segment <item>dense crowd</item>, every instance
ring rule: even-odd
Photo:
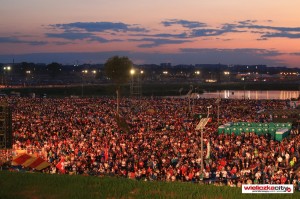
[[[10,103],[13,108],[13,132],[14,140],[13,149],[17,151],[25,149],[28,154],[34,154],[44,158],[52,164],[42,172],[102,176],[106,175],[121,176],[133,179],[143,180],[178,181],[203,183],[219,185],[238,186],[245,184],[293,184],[296,188],[300,187],[300,175],[297,171],[300,154],[300,136],[297,128],[293,127],[291,135],[280,142],[272,140],[267,136],[259,136],[254,133],[243,133],[237,136],[233,134],[218,134],[217,129],[219,124],[241,121],[248,122],[270,122],[274,116],[258,114],[261,109],[289,109],[287,102],[282,100],[229,100],[223,99],[218,103],[213,99],[163,98],[146,98],[138,99],[122,98],[118,117],[116,117],[116,100],[112,98],[69,98],[57,99],[35,98],[11,98]],[[208,110],[212,120],[204,129],[204,169],[201,169],[201,143],[200,130],[194,130],[199,121],[198,113],[206,117]],[[61,167],[56,167],[59,162]],[[211,105],[211,109],[206,108]]]

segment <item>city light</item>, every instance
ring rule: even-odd
[[[228,71],[224,71],[224,75],[230,75],[230,72]]]
[[[131,69],[130,72],[131,75],[134,75],[135,74],[135,70],[133,69]]]
[[[209,83],[214,83],[218,81],[214,79],[213,79],[206,79],[205,81]]]
[[[11,66],[6,66],[8,67],[4,67],[4,70],[10,71],[11,70]]]
[[[195,74],[198,75],[200,74],[200,71],[195,71]]]
[[[163,71],[163,74],[168,74],[168,71]]]

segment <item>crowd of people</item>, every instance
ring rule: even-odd
[[[27,153],[42,157],[52,165],[42,171],[48,173],[57,173],[102,176],[108,175],[117,176],[140,180],[178,181],[233,186],[240,186],[244,184],[293,184],[297,190],[300,186],[300,174],[297,169],[300,156],[300,136],[296,127],[292,128],[291,135],[279,142],[275,141],[264,135],[259,136],[254,133],[228,134],[219,134],[217,130],[219,125],[229,122],[270,122],[275,116],[266,115],[259,111],[266,109],[288,109],[288,103],[283,100],[235,100],[223,99],[219,102],[215,99],[163,98],[142,98],[138,99],[122,98],[119,113],[116,113],[116,99],[105,97],[101,98],[68,98],[58,99],[36,98],[10,98],[9,102],[13,109],[13,151],[12,156],[16,155],[14,151],[23,150]],[[206,117],[208,113],[212,119],[203,130],[204,139],[203,162],[203,168],[201,168],[201,140],[200,131],[195,129],[199,121],[199,115]]]

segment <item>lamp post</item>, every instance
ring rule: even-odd
[[[142,70],[141,69],[139,79],[138,79],[139,93],[139,97],[143,96],[142,95],[143,90],[142,89],[143,86],[142,82],[143,84],[144,75],[144,71]]]
[[[3,68],[4,70],[4,80],[3,84],[6,86],[8,86],[6,74],[8,74],[10,72],[11,68],[11,66],[7,66]]]
[[[207,123],[208,123],[209,117],[209,113],[210,115],[209,109],[213,107],[211,105],[207,107],[208,111],[207,116],[206,118],[202,118],[199,122],[195,129],[196,130],[200,130],[201,134],[201,155],[200,153],[201,159],[201,171],[202,173],[204,168],[203,153],[203,141],[204,137],[203,134],[203,130]]]
[[[81,97],[83,98],[84,82],[84,75],[88,73],[88,70],[83,70],[82,73],[82,79],[81,92]]]
[[[197,97],[198,87],[195,87],[194,91],[195,90],[193,97],[193,103],[192,112],[194,116],[195,113],[195,94]]]
[[[204,149],[203,144],[203,128],[205,127],[201,128],[201,171],[202,173],[204,168],[203,153],[203,147]]]
[[[219,97],[216,101],[217,107],[217,122],[219,126],[219,122],[220,108],[220,100],[221,102],[220,95]]]
[[[190,99],[192,95],[193,91],[193,85],[190,85],[190,89],[188,93],[188,99],[189,99],[188,104],[188,108],[189,116],[191,111],[191,106]]]
[[[133,97],[134,91],[134,79],[135,69],[131,69],[130,72],[131,78],[130,93]]]
[[[212,109],[212,105],[211,105],[207,107],[208,111],[206,119],[203,124],[203,127],[201,129],[201,168],[203,172],[204,167],[203,152],[203,141],[204,137],[203,134],[203,130],[207,123],[209,119],[209,115],[210,113],[209,111],[211,107]]]
[[[243,86],[244,92],[243,99],[245,100],[246,99],[245,94],[245,77],[242,77],[241,79],[243,82]]]
[[[28,87],[29,82],[28,84],[28,78],[30,77],[31,73],[30,69],[29,71],[28,69],[26,72],[26,80],[25,85],[26,83]]]
[[[142,79],[143,79],[144,71],[136,68],[130,70],[131,79],[130,88],[130,95],[134,96],[138,98],[140,98],[142,94],[141,78]]]

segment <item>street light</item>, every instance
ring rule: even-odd
[[[7,84],[8,84],[7,81],[7,79],[6,74],[9,73],[10,69],[11,71],[11,66],[7,66],[3,68],[4,70],[4,82],[2,83]]]
[[[187,95],[188,95],[188,112],[190,115],[191,110],[191,106],[190,99],[193,92],[193,85],[190,85],[190,89]]]
[[[217,108],[217,122],[219,126],[219,122],[220,108],[220,101],[221,101],[220,97],[216,100]]]
[[[81,92],[81,96],[83,99],[83,91],[84,87],[83,89],[84,85],[84,75],[88,73],[88,70],[82,70],[82,79]]]
[[[134,91],[134,90],[133,86],[134,88],[134,79],[135,69],[131,69],[130,72],[131,78],[130,93],[132,96]]]
[[[131,75],[134,75],[135,74],[135,70],[133,69],[131,69],[130,72]]]
[[[29,85],[29,80],[27,79],[29,79],[31,74],[31,70],[26,70],[25,73],[26,74],[25,77],[25,82],[23,82],[25,88],[26,84]]]
[[[244,93],[244,97],[243,95],[244,101],[246,99],[245,94],[245,77],[241,77],[243,78],[241,80],[243,81]]]
[[[204,168],[203,157],[203,130],[207,123],[208,123],[209,119],[209,109],[212,108],[212,105],[210,105],[207,107],[208,111],[207,116],[206,118],[202,118],[199,122],[195,129],[196,130],[200,130],[201,132],[201,171],[202,173]]]
[[[11,67],[9,66],[5,67],[4,68],[5,71],[10,71],[11,69]]]

